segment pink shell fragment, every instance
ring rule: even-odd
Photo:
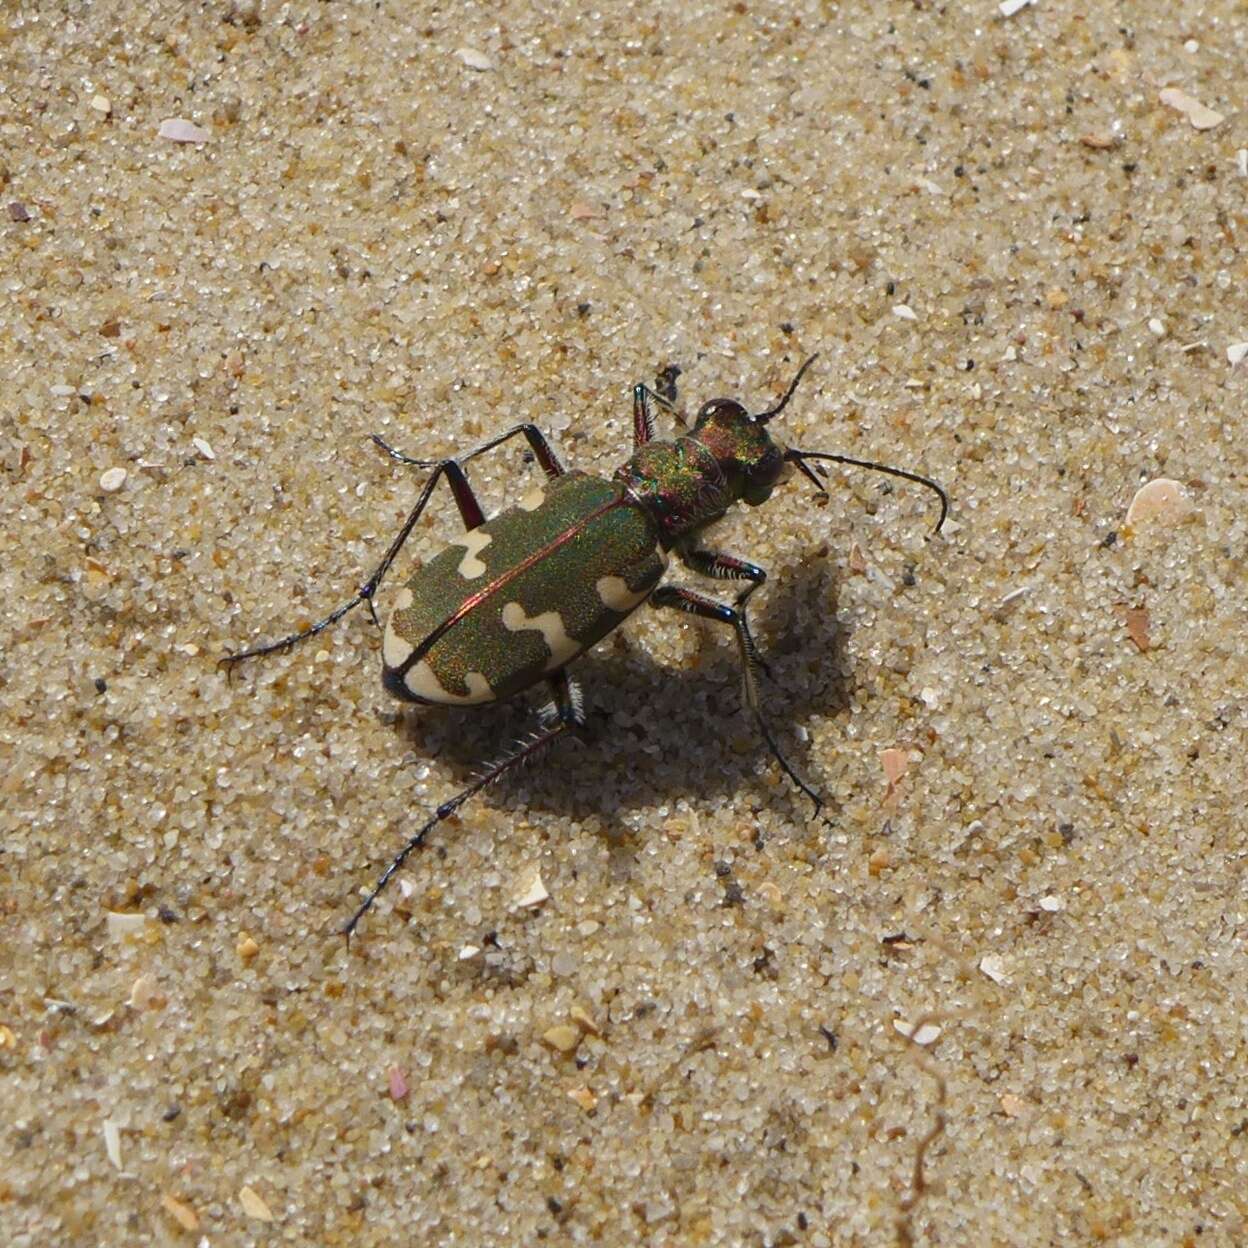
[[[389,1094],[392,1100],[401,1101],[407,1097],[409,1090],[404,1071],[397,1066],[391,1066],[387,1073]]]
[[[203,143],[209,141],[210,136],[209,132],[189,121],[181,118],[171,118],[161,121],[159,129],[159,137],[175,142],[190,143]]]
[[[1173,523],[1181,519],[1189,509],[1189,503],[1182,485],[1176,479],[1158,478],[1146,483],[1137,491],[1127,511],[1126,522],[1130,525],[1153,520],[1163,523]]]
[[[908,750],[895,748],[889,748],[880,752],[880,760],[888,784],[891,789],[905,774],[909,767],[910,761],[910,754]]]
[[[1217,126],[1225,120],[1224,115],[1206,106],[1188,93],[1177,88],[1170,87],[1162,90],[1159,94],[1159,100],[1162,104],[1185,114],[1193,128],[1200,130],[1206,130]]]

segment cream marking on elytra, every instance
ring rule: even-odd
[[[652,586],[637,592],[630,590],[625,580],[616,576],[605,576],[597,579],[595,587],[599,597],[606,607],[616,612],[627,613],[633,609],[649,595]]]
[[[487,565],[477,556],[492,542],[492,535],[479,528],[477,528],[451,538],[448,544],[465,546],[466,552],[458,567],[459,574],[466,579],[474,579],[485,574]]]
[[[493,700],[494,694],[486,678],[480,673],[474,671],[466,672],[464,682],[469,691],[467,695],[458,695],[447,690],[442,686],[427,660],[422,660],[408,670],[404,681],[413,695],[428,702],[459,705],[478,704]]]
[[[540,507],[545,500],[545,492],[542,486],[535,486],[524,495],[518,502],[518,508],[527,511],[534,511]]]
[[[383,641],[383,661],[388,668],[400,668],[415,648],[396,632],[395,617],[398,613],[411,607],[414,600],[413,594],[410,588],[404,587],[396,596],[391,614],[387,623]]]
[[[551,654],[544,670],[552,671],[562,666],[582,650],[580,644],[568,636],[561,615],[554,609],[529,618],[520,603],[512,601],[504,605],[501,619],[505,628],[513,632],[531,630],[540,632]]]

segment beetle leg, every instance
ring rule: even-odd
[[[551,479],[564,475],[566,471],[546,437],[534,423],[523,423],[512,427],[494,438],[455,458],[460,465],[498,446],[517,435],[523,435],[528,442],[531,450],[546,476]],[[378,435],[373,433],[372,440],[394,460],[407,465],[426,468],[433,467],[444,461],[418,459],[406,455],[393,448]]]
[[[373,604],[373,598],[382,580],[407,540],[428,503],[439,478],[446,476],[466,524],[470,529],[483,522],[482,513],[464,473],[455,460],[437,462],[433,474],[422,490],[417,502],[374,572],[350,600],[313,625],[280,640],[224,657],[219,663],[228,669],[245,660],[287,650],[327,629],[362,603],[367,603],[375,623],[379,623]]]
[[[412,852],[422,847],[427,836],[437,825],[452,815],[470,798],[509,771],[528,761],[565,732],[584,724],[583,704],[579,686],[562,670],[549,677],[554,699],[548,711],[553,713],[539,729],[526,738],[517,741],[512,749],[480,772],[468,786],[439,806],[431,816],[395,857],[343,929],[342,934],[349,939],[362,918],[391,880],[401,869]]]
[[[743,609],[750,596],[767,580],[767,574],[764,569],[747,561],[734,556],[695,548],[687,550],[677,550],[678,557],[684,565],[697,574],[713,579],[744,581],[749,582],[739,592],[734,601],[737,608]],[[762,671],[770,677],[771,673],[766,661],[758,656],[757,662]]]
[[[816,818],[822,807],[822,799],[797,773],[780,750],[763,715],[757,685],[757,673],[761,660],[747,622],[743,607],[723,604],[685,587],[663,584],[651,594],[650,603],[657,607],[671,607],[699,617],[731,625],[736,632],[742,664],[742,684],[743,698],[773,756],[796,787],[814,803]],[[745,591],[747,596],[757,586],[753,585]]]
[[[677,392],[676,380],[682,369],[670,363],[657,377],[658,389],[653,389],[642,383],[635,385],[633,391],[634,450],[652,440],[655,434],[654,420],[649,406],[652,399],[679,420],[675,407]]]

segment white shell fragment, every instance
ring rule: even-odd
[[[534,868],[530,874],[524,879],[514,898],[514,903],[521,907],[531,907],[539,905],[549,898],[549,894],[545,886],[538,868]]]
[[[192,445],[203,458],[210,461],[214,461],[216,457],[213,449],[210,443],[202,437],[197,436],[192,438]]]
[[[980,960],[979,969],[988,977],[998,984],[1008,984],[1008,976],[1004,959],[1000,955],[991,954],[985,956]]]
[[[176,142],[187,143],[203,143],[209,141],[211,136],[208,131],[185,119],[179,118],[171,118],[161,121],[158,133],[161,138]]]
[[[1065,900],[1057,895],[1048,894],[1039,898],[1037,904],[1042,911],[1049,913],[1057,913],[1065,910],[1066,906]]]
[[[917,321],[918,317],[914,310],[907,305],[903,304],[893,306],[892,310],[893,314],[899,318],[911,321]]]
[[[127,480],[128,472],[124,467],[114,467],[104,471],[99,478],[100,488],[107,493],[115,493],[121,490]]]
[[[118,1122],[110,1118],[103,1121],[103,1130],[106,1152],[110,1161],[117,1170],[122,1169],[122,1161],[120,1135],[120,1127]]]
[[[926,1046],[935,1042],[942,1033],[942,1028],[934,1023],[930,1022],[921,1023],[916,1030],[914,1025],[896,1018],[893,1022],[894,1029],[903,1036],[913,1041],[917,1045]]]
[[[247,1216],[253,1219],[267,1222],[274,1221],[274,1216],[266,1202],[249,1186],[243,1186],[238,1193],[239,1203]]]
[[[111,112],[111,101],[105,96],[101,94],[95,94],[89,103],[92,110],[104,116],[108,116]]]
[[[480,72],[485,72],[494,69],[494,64],[490,57],[475,49],[468,47],[461,47],[455,50],[455,54],[467,68]]]
[[[1162,90],[1159,94],[1159,99],[1162,104],[1185,114],[1193,127],[1198,130],[1206,130],[1215,127],[1225,120],[1224,115],[1202,104],[1201,102],[1179,88],[1170,87]]]
[[[1236,368],[1246,359],[1248,359],[1248,341],[1229,344],[1227,348],[1227,358],[1232,368]]]
[[[1162,523],[1172,523],[1182,518],[1189,509],[1189,503],[1182,485],[1173,479],[1158,478],[1145,483],[1136,493],[1128,508],[1126,519],[1127,524],[1132,525],[1152,520],[1156,520]]]
[[[110,939],[119,940],[142,933],[146,926],[146,916],[142,913],[107,912],[106,918],[107,932]]]
[[[1033,0],[1002,0],[998,7],[1002,16],[1007,18],[1012,16],[1035,1]]]

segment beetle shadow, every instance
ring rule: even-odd
[[[708,636],[695,665],[675,669],[652,660],[634,641],[639,620],[644,628],[645,606],[626,626],[569,669],[584,689],[587,723],[571,740],[558,741],[530,765],[500,778],[476,799],[501,810],[541,810],[576,819],[596,816],[605,822],[608,836],[620,835],[619,814],[685,798],[703,803],[739,793],[779,766],[742,702],[736,643],[715,645]],[[750,602],[750,626],[771,674],[760,674],[759,690],[768,726],[794,769],[824,798],[823,817],[833,816],[823,781],[798,728],[812,713],[840,716],[848,705],[847,631],[836,620],[838,577],[831,564],[819,559],[767,584]],[[522,697],[497,707],[417,709],[406,714],[402,728],[414,750],[449,767],[453,784],[462,786],[535,726],[542,690],[530,700]],[[805,823],[813,812],[810,800],[785,779],[783,789],[753,784],[760,805],[783,802]],[[572,768],[578,777],[602,775],[603,781],[588,788],[567,781]],[[558,760],[577,750],[575,765]]]

